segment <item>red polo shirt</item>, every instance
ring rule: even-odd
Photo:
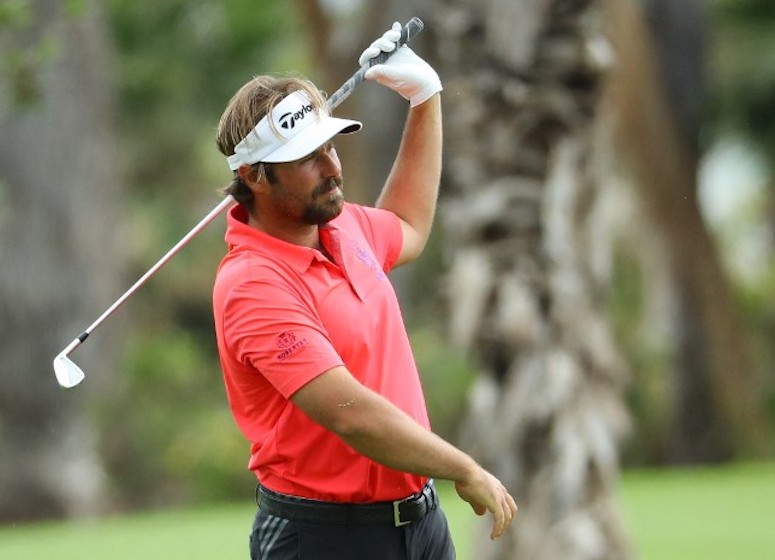
[[[263,485],[275,491],[320,500],[344,502],[369,502],[399,499],[419,491],[427,479],[390,469],[357,453],[334,434],[314,422],[288,399],[292,394],[315,377],[336,366],[344,365],[360,383],[380,394],[424,426],[429,427],[423,392],[395,293],[386,275],[398,258],[403,240],[398,218],[390,212],[345,203],[342,214],[320,229],[321,242],[335,262],[328,260],[320,251],[283,242],[247,225],[247,212],[239,205],[229,211],[226,239],[229,249],[218,270],[213,297],[216,335],[229,404],[237,424],[252,445],[249,465]]]

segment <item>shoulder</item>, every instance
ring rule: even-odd
[[[242,249],[242,250],[230,252],[222,261],[217,272],[216,281],[226,281],[233,282],[241,280],[245,281],[267,279],[275,279],[283,276],[282,269],[282,259],[264,251]]]
[[[248,296],[252,299],[276,298],[280,294],[292,291],[294,273],[292,269],[279,258],[265,252],[248,250],[227,255],[222,262],[217,272],[214,284],[213,295],[214,299],[222,302],[236,298],[242,299]]]
[[[395,231],[400,230],[400,220],[395,214],[389,211],[377,208],[351,203],[346,203],[342,212],[333,222],[336,226],[346,230],[359,229],[367,238],[372,239],[377,236],[391,236]]]
[[[398,217],[392,212],[383,209],[347,202],[344,206],[342,213],[336,219],[337,222],[350,222],[354,221],[360,224],[373,223],[377,223],[387,221],[397,221]]]
[[[400,219],[393,213],[387,210],[354,204],[346,204],[342,214],[336,219],[341,221],[335,224],[350,235],[364,241],[372,250],[385,272],[389,271],[395,264],[399,256],[403,241],[403,235]]]

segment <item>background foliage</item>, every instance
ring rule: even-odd
[[[716,138],[737,138],[742,147],[740,155],[757,169],[752,181],[760,188],[750,196],[746,205],[741,208],[737,219],[718,225],[719,241],[735,271],[737,294],[751,333],[757,358],[756,362],[766,380],[770,415],[775,423],[775,294],[775,190],[775,62],[775,5],[765,0],[716,0],[712,21],[717,34],[715,65],[711,74],[713,79],[708,108],[708,134]],[[746,243],[754,245],[755,251],[752,257],[741,261],[740,249]],[[750,186],[742,182],[729,184],[730,189],[745,189]]]

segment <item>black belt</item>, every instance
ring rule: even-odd
[[[260,485],[257,488],[257,502],[261,510],[269,514],[292,520],[336,523],[341,524],[351,523],[356,524],[391,524],[398,527],[420,520],[428,511],[438,506],[438,497],[432,480],[429,480],[421,492],[401,500],[364,504],[330,502],[313,500],[291,496],[275,492]]]

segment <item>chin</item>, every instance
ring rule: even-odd
[[[338,207],[325,217],[323,222],[318,225],[322,225],[329,222],[334,219],[340,215],[343,209],[343,204],[341,204],[337,206]]]
[[[309,208],[304,221],[309,224],[314,225],[324,225],[340,215],[343,209],[344,201],[343,197],[337,197],[336,199],[325,205],[320,205],[310,208]]]

